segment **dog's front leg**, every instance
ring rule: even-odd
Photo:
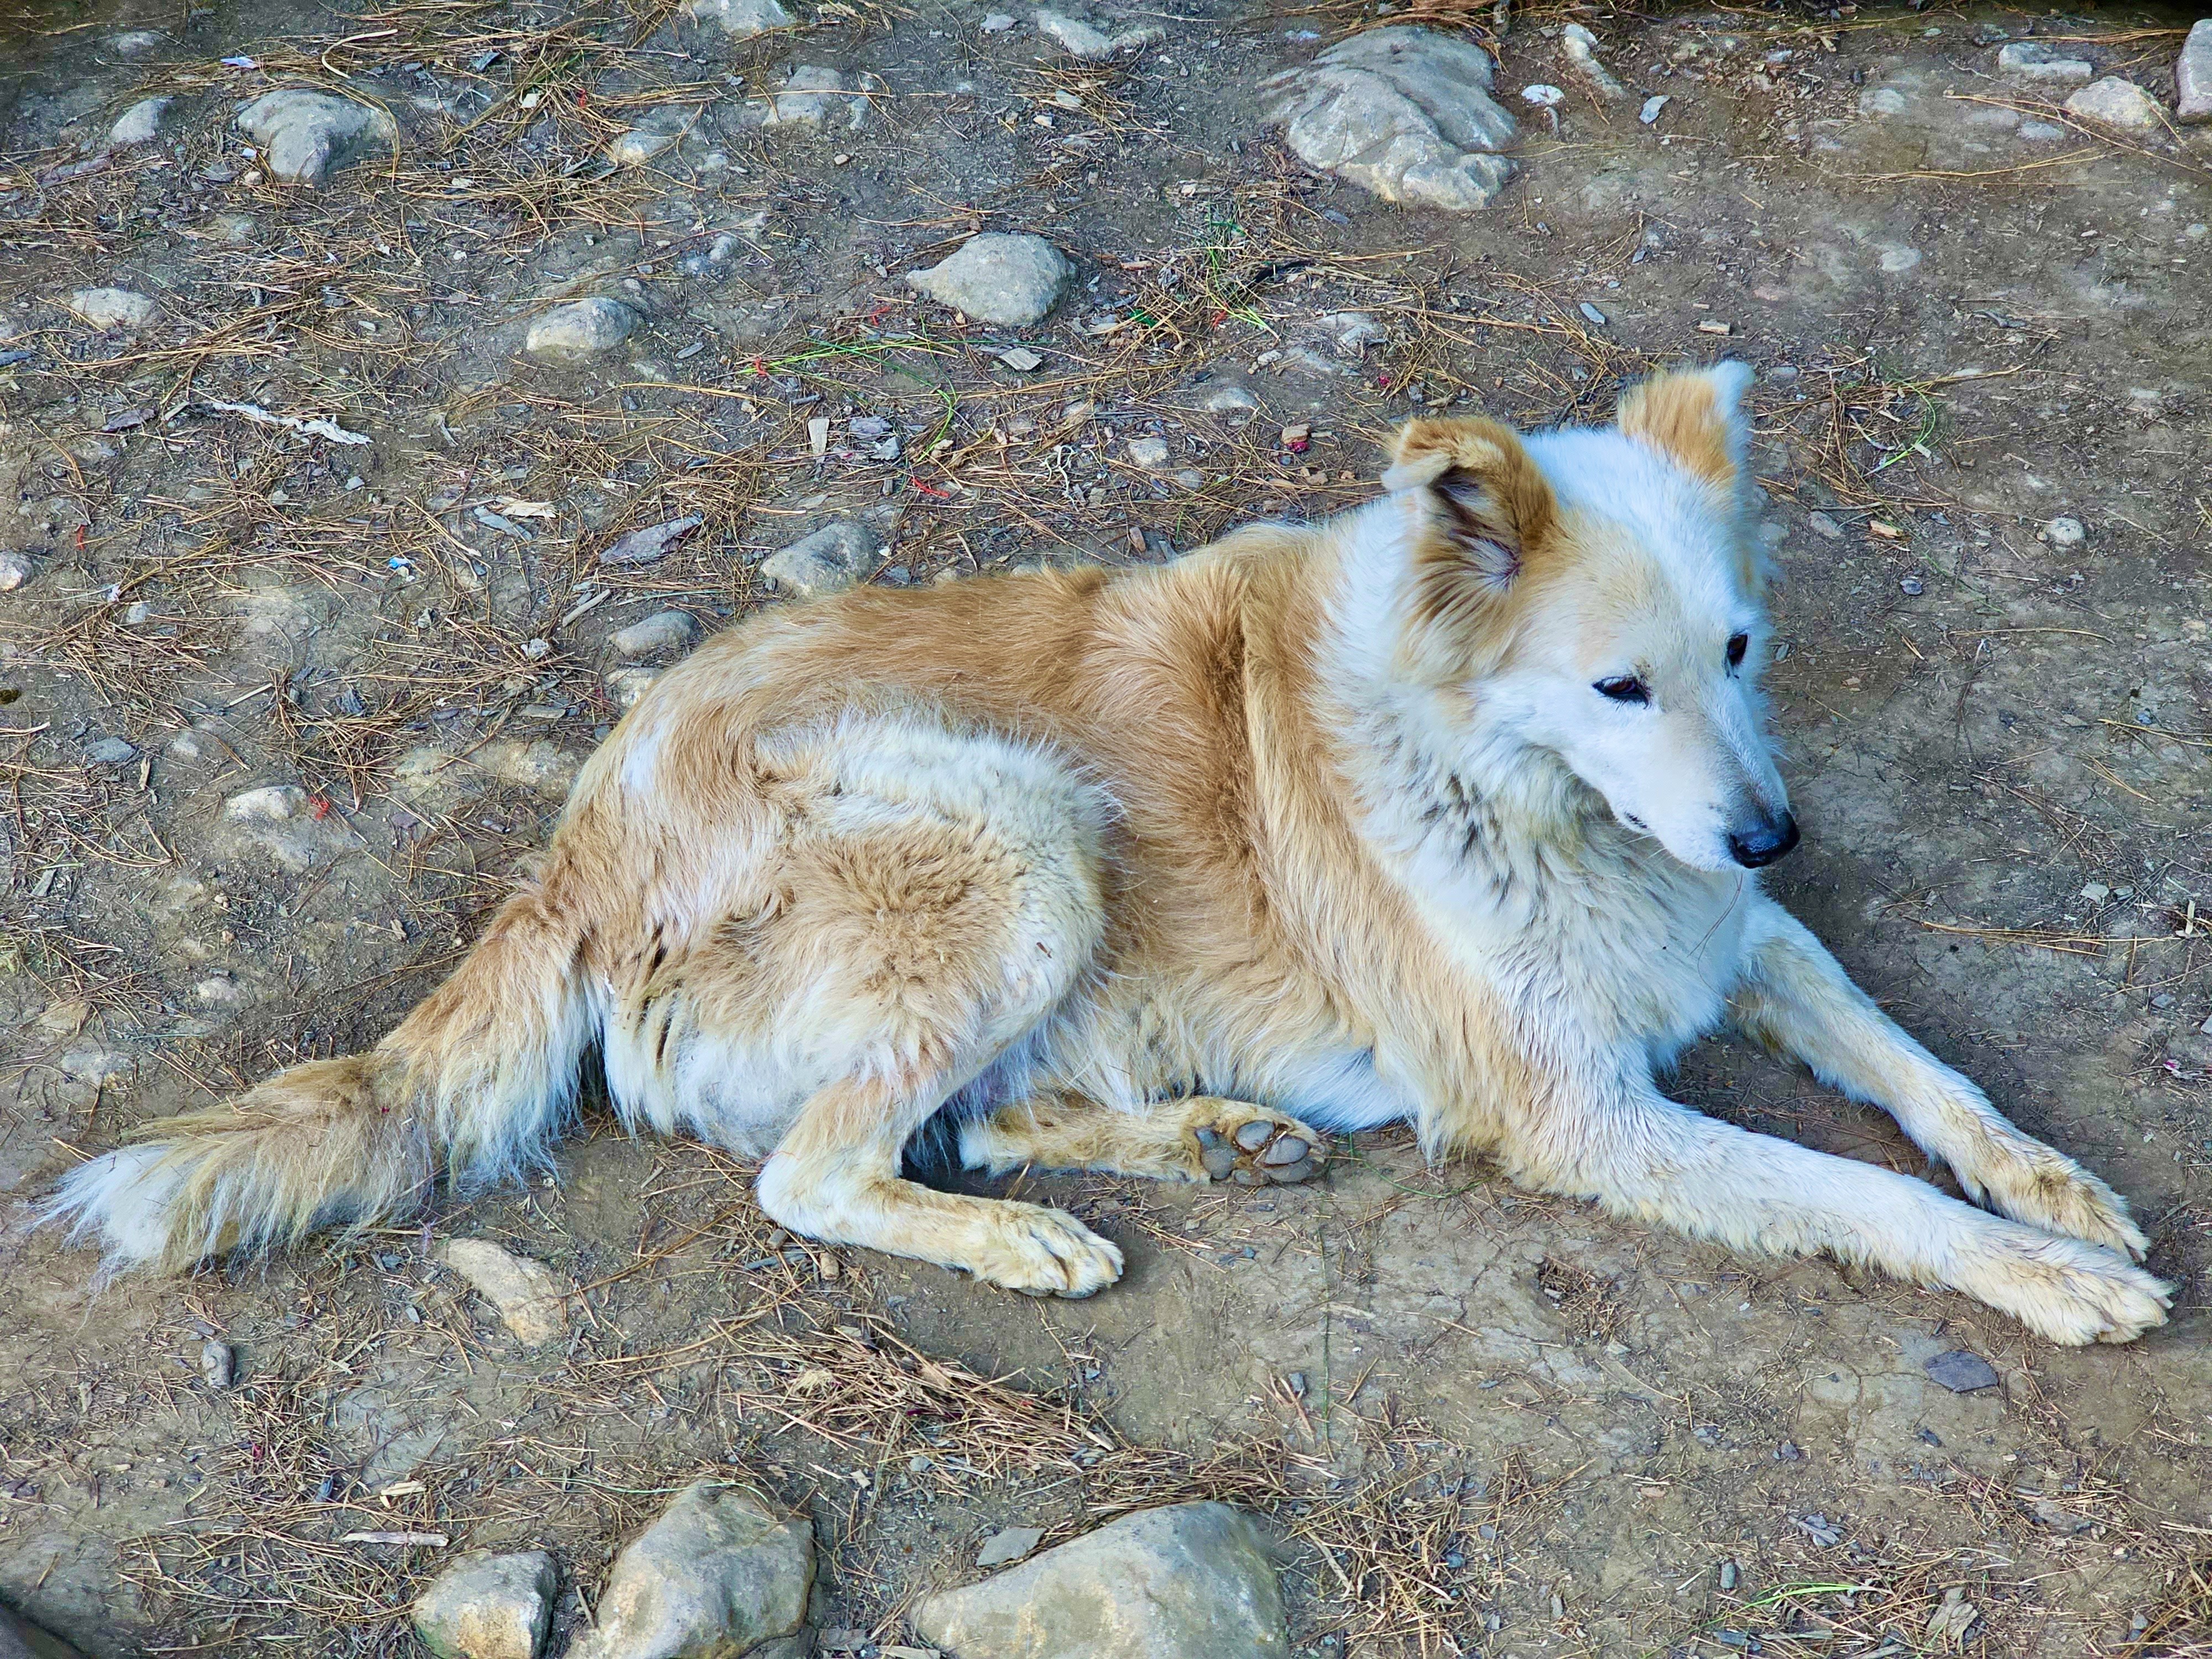
[[[1875,1006],[1810,932],[1772,900],[1760,897],[1751,920],[1744,980],[1733,998],[1732,1011],[1741,1030],[1764,1046],[1801,1060],[1825,1083],[1855,1099],[1887,1110],[1917,1146],[1949,1165],[1967,1193],[2018,1220],[2142,1257],[2148,1243],[2119,1194],[2069,1158],[2022,1132],[1995,1109],[1974,1083],[1938,1060]]]
[[[1647,1077],[1615,1074],[1594,1055],[1585,1075],[1553,1075],[1541,1098],[1498,1151],[1516,1180],[1545,1190],[1595,1199],[1611,1212],[1658,1223],[1744,1250],[1789,1256],[1823,1252],[1926,1285],[1955,1289],[2009,1315],[2052,1342],[2125,1341],[2164,1321],[2169,1288],[2113,1251],[2012,1222],[1943,1195],[1923,1182],[1870,1164],[1820,1152],[1706,1117],[1664,1097]]]

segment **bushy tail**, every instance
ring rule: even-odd
[[[579,963],[583,923],[534,885],[508,900],[461,967],[371,1052],[293,1066],[258,1085],[227,1106],[143,1125],[140,1139],[82,1165],[66,1176],[43,1219],[67,1222],[70,1237],[95,1235],[103,1248],[102,1279],[134,1269],[180,1270],[211,1255],[282,1248],[324,1226],[359,1227],[412,1211],[442,1170],[460,1180],[498,1179],[540,1161],[572,1107],[580,1054],[592,1036],[593,1006]]]

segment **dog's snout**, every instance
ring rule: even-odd
[[[1747,868],[1758,868],[1777,861],[1798,845],[1800,831],[1793,815],[1785,811],[1778,817],[1767,818],[1747,830],[1731,832],[1728,839],[1729,850],[1737,864]]]

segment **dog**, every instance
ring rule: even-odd
[[[64,1176],[49,1215],[104,1245],[103,1275],[289,1245],[319,1226],[362,1226],[417,1207],[438,1181],[496,1181],[543,1163],[573,1112],[582,1059],[597,1047],[619,1119],[765,1158],[755,1188],[764,1212],[799,1235],[939,1263],[1012,1291],[1083,1297],[1122,1273],[1119,1248],[1055,1208],[936,1190],[904,1177],[903,1155],[933,1135],[969,1169],[1060,1168],[1257,1185],[1314,1177],[1335,1133],[1409,1121],[1428,1154],[1486,1154],[1516,1182],[1752,1253],[1829,1255],[1979,1299],[2056,1344],[2127,1340],[2164,1321],[2170,1289],[2136,1265],[2147,1240],[2103,1181],[2022,1132],[1886,1016],[1759,881],[1799,836],[1767,738],[1757,672],[1770,653],[1740,364],[1658,374],[1626,393],[1613,425],[1522,435],[1486,418],[1416,418],[1398,429],[1379,498],[1323,524],[1250,526],[1164,566],[991,576],[915,591],[865,589],[750,617],[659,678],[583,768],[548,853],[454,974],[368,1053],[291,1066],[221,1109],[171,1119]],[[1829,1086],[1882,1108],[1985,1209],[1900,1174],[1735,1127],[1667,1099],[1654,1071],[1723,1025],[1804,1063]]]

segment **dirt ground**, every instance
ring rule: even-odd
[[[1257,82],[1382,10],[1182,0],[1147,48],[1088,64],[975,5],[805,0],[800,29],[738,44],[624,1],[402,0],[356,13],[106,1],[15,15],[0,41],[0,543],[26,578],[0,597],[0,1594],[93,1652],[413,1653],[404,1607],[451,1549],[546,1543],[562,1560],[569,1626],[615,1546],[696,1472],[736,1468],[817,1516],[827,1629],[896,1642],[904,1604],[972,1571],[975,1539],[1013,1522],[1066,1535],[1130,1504],[1202,1493],[1251,1504],[1285,1533],[1294,1645],[1304,1655],[2201,1655],[2212,1640],[2212,948],[2209,860],[2212,141],[2099,137],[1995,73],[1998,44],[2033,33],[2169,97],[2180,12],[1525,10],[1418,0],[1413,12],[1493,44],[1523,133],[1516,180],[1491,211],[1458,218],[1395,208],[1303,169],[1260,124]],[[183,1281],[88,1290],[92,1259],[29,1223],[70,1162],[299,1058],[368,1045],[447,967],[546,831],[577,762],[618,718],[607,635],[671,606],[713,627],[767,602],[758,562],[822,523],[866,514],[892,583],[1044,559],[1157,560],[1247,517],[1323,514],[1367,493],[1390,424],[1425,404],[1541,422],[1605,417],[1624,379],[1658,362],[1752,361],[1782,638],[1771,677],[1806,842],[1775,884],[1885,1006],[2018,1119],[2129,1194],[2178,1292],[2172,1324],[2127,1348],[2054,1352],[1972,1304],[1814,1264],[1759,1263],[1522,1194],[1480,1166],[1425,1167],[1401,1133],[1363,1136],[1314,1188],[1255,1193],[1025,1177],[1126,1248],[1128,1278],[1089,1304],[1031,1304],[927,1268],[774,1236],[735,1164],[704,1147],[624,1140],[593,1110],[544,1186],[443,1200],[427,1223]],[[397,118],[399,146],[306,191],[263,182],[227,122],[245,98],[300,82],[349,88]],[[1713,1046],[1678,1081],[1683,1097],[1734,1121],[1919,1173],[1895,1129],[1754,1054]],[[967,325],[903,283],[978,228],[1042,234],[1078,262],[1077,289],[1023,335]],[[463,1234],[548,1261],[582,1289],[569,1342],[525,1350],[429,1254]],[[554,373],[518,354],[531,314],[590,292],[623,298],[646,324],[591,371]],[[835,67],[866,94],[861,125],[748,127],[737,112],[797,64]],[[616,134],[668,105],[699,112],[683,142],[638,168],[598,159]],[[1579,15],[1637,98],[1601,104],[1559,58],[1559,26]],[[156,299],[150,327],[102,336],[57,301],[109,283]],[[176,99],[160,141],[88,167],[116,115],[149,93]],[[602,564],[618,534],[693,513],[704,523],[657,564]],[[284,824],[240,824],[222,804],[265,785],[305,792]],[[1923,1368],[1958,1349],[1986,1358],[1998,1384],[1954,1395]],[[363,445],[258,423],[216,404],[331,420]],[[394,1528],[447,1534],[449,1550],[340,1541]],[[208,1337],[235,1348],[232,1387],[201,1376]],[[1557,131],[1517,91],[1565,87]],[[1158,435],[1174,466],[1133,465],[1128,440]]]

